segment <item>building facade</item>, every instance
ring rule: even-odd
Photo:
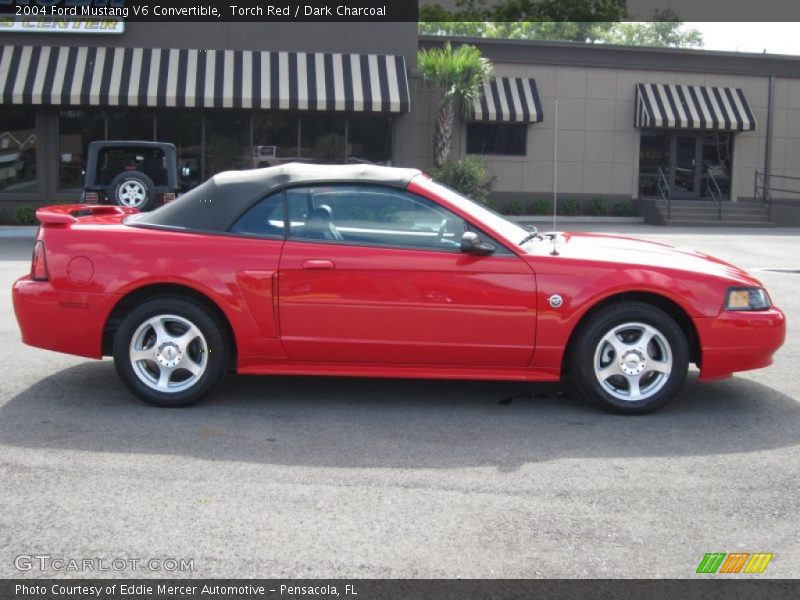
[[[773,222],[800,224],[800,57],[582,44],[470,39],[494,64],[495,80],[485,95],[490,97],[490,118],[486,119],[486,104],[463,116],[454,145],[459,156],[483,153],[496,180],[494,196],[502,207],[503,200],[524,203],[537,198],[552,198],[555,171],[559,198],[577,198],[585,204],[595,197],[610,201],[633,200],[643,214],[666,192],[674,204],[694,200],[699,206],[715,197],[722,203],[750,202],[760,195],[765,173],[772,188]],[[421,129],[432,129],[435,116],[435,99],[429,99],[422,112]],[[517,83],[529,81],[539,100],[526,108]],[[421,37],[420,47],[438,47],[444,42],[437,37]],[[429,163],[432,155],[429,147],[421,146],[417,162]],[[554,170],[555,145],[558,164]]]
[[[4,30],[0,22],[0,220],[9,221],[16,205],[78,200],[87,145],[91,140],[159,140],[176,144],[183,187],[188,188],[222,170],[251,168],[292,160],[331,162],[369,162],[426,168],[432,167],[432,134],[438,97],[420,83],[416,67],[417,50],[443,44],[442,38],[418,37],[416,23],[127,23],[122,31],[57,33],[31,25],[25,32]],[[608,203],[633,200],[641,214],[652,212],[659,199],[734,204],[763,199],[763,182],[787,192],[773,192],[773,221],[799,223],[800,156],[800,59],[793,57],[576,44],[470,39],[495,65],[484,99],[458,119],[452,157],[482,155],[497,178],[492,201],[501,208],[512,200],[518,206],[551,196],[556,182],[559,198],[574,198],[585,205],[597,197]]]
[[[0,217],[7,221],[15,205],[78,200],[88,143],[97,140],[142,140],[172,142],[177,148],[183,188],[188,188],[224,170],[252,168],[293,160],[312,160],[326,162],[363,161],[382,163],[411,162],[414,128],[409,117],[410,103],[407,73],[414,68],[417,48],[416,23],[270,23],[127,23],[122,33],[40,33],[39,28],[5,33],[0,23]]]

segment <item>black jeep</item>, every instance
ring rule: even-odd
[[[109,141],[89,143],[82,200],[87,204],[113,204],[145,211],[152,210],[175,199],[180,187],[178,178],[177,155],[175,146],[169,143],[137,141]]]

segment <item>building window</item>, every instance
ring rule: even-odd
[[[75,109],[59,111],[59,156],[58,187],[60,191],[72,191],[79,190],[83,184],[83,174],[89,142],[100,141],[105,140],[105,114],[102,110],[88,109]]]
[[[20,108],[10,108],[4,107],[0,114],[0,192],[17,193],[29,193],[36,192],[37,186],[37,154],[36,115],[35,110]]]
[[[107,113],[108,125],[107,131],[109,140],[142,141],[154,141],[155,112],[151,111],[133,110],[115,110]]]
[[[181,192],[186,192],[202,182],[202,113],[198,111],[161,111],[157,118],[156,138],[158,142],[170,143],[176,146],[180,187]]]
[[[298,133],[299,121],[297,116],[292,114],[268,113],[253,113],[253,149],[254,167],[263,167],[272,166],[299,156],[299,142]]]
[[[353,115],[348,119],[347,142],[347,158],[357,161],[366,161],[374,163],[391,164],[392,130],[392,117],[381,115]]]
[[[300,157],[312,159],[316,162],[331,163],[341,163],[345,160],[346,124],[346,118],[342,115],[327,113],[313,113],[301,116],[301,144]]]
[[[526,156],[527,124],[493,123],[482,123],[475,122],[467,124],[467,154]]]
[[[214,111],[205,114],[205,174],[207,178],[224,171],[248,169],[252,168],[251,133],[251,114],[231,111]]]

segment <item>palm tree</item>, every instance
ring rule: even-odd
[[[463,112],[471,111],[473,102],[483,95],[484,84],[492,72],[492,63],[486,58],[482,57],[480,50],[474,46],[463,44],[454,50],[448,41],[441,49],[421,50],[418,55],[418,66],[422,80],[442,93],[434,134],[434,162],[437,167],[442,166],[450,152],[453,128],[455,103],[460,102]]]

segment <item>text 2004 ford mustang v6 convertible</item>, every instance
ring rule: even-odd
[[[690,362],[698,364],[702,381],[768,365],[785,338],[785,320],[758,281],[736,267],[703,254],[621,237],[569,233],[540,235],[517,226],[415,170],[365,166],[292,165],[219,175],[170,204],[148,214],[117,207],[58,206],[38,210],[40,225],[30,274],[15,283],[12,297],[25,344],[92,358],[113,356],[121,380],[140,399],[161,406],[185,406],[200,400],[218,385],[228,369],[247,374],[286,374],[551,381],[570,375],[581,393],[606,409],[622,413],[645,413],[663,406],[680,389]]]

